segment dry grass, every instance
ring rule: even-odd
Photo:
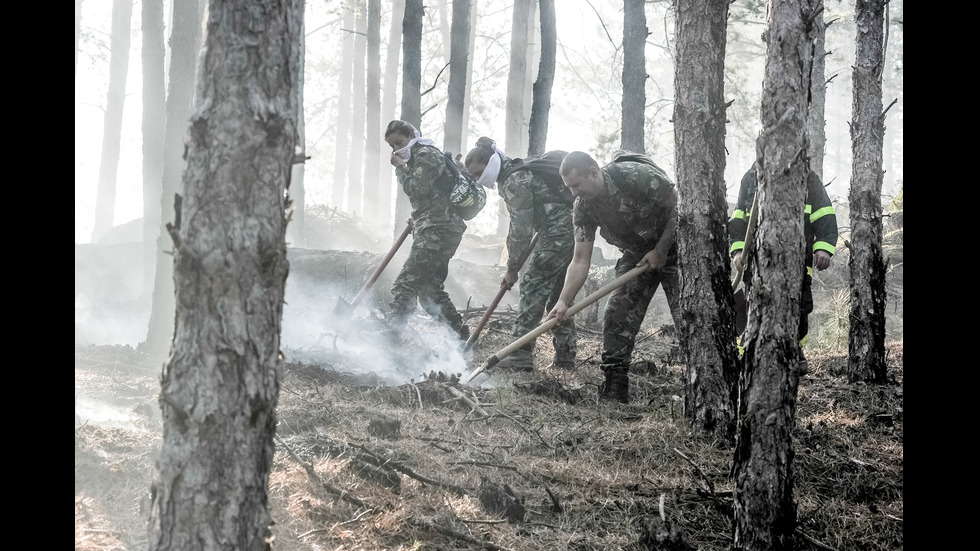
[[[595,364],[596,336],[584,331],[576,373],[545,370],[549,344],[539,338],[538,371],[529,374],[492,376],[494,387],[477,389],[457,385],[454,374],[433,373],[399,386],[380,386],[342,373],[358,366],[335,363],[288,363],[283,371],[275,461],[268,485],[276,550],[447,550],[456,549],[567,550],[648,549],[641,541],[663,513],[693,549],[728,550],[731,537],[731,448],[690,433],[683,418],[682,366],[677,361],[676,344],[665,331],[653,331],[639,343],[634,359],[641,363],[634,372],[631,404],[599,402],[594,398],[601,375]],[[838,353],[807,352],[812,372],[801,381],[794,446],[799,529],[798,549],[860,549],[872,551],[903,549],[903,486],[902,343],[889,344],[891,385],[850,385],[840,371],[847,360]],[[76,348],[76,396],[133,389],[135,429],[107,429],[76,419],[76,550],[136,549],[145,547],[150,476],[159,441],[159,418],[135,411],[153,395],[134,396],[154,387],[160,363],[114,347]],[[510,337],[492,328],[485,334],[476,362],[508,343]]]

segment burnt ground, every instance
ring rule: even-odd
[[[549,344],[541,337],[537,371],[520,374],[494,372],[462,386],[456,377],[465,370],[420,373],[395,386],[363,373],[363,357],[344,353],[343,344],[303,350],[284,350],[287,360],[282,371],[275,460],[269,483],[275,550],[412,550],[509,549],[513,550],[728,549],[731,539],[732,484],[729,478],[733,449],[689,433],[683,417],[683,368],[670,327],[645,328],[635,354],[630,405],[596,401],[601,374],[597,366],[598,333],[583,329],[576,372],[552,371],[545,365]],[[888,343],[889,383],[880,387],[846,382],[846,349],[807,349],[811,372],[801,380],[795,434],[795,494],[799,520],[796,548],[881,551],[903,549],[903,341]],[[162,358],[149,357],[128,346],[75,346],[75,550],[145,549],[151,478],[161,439],[161,419],[157,399]],[[481,341],[473,366],[512,341],[496,321],[489,326]],[[434,354],[422,334],[397,351],[401,356]]]

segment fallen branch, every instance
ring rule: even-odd
[[[446,536],[472,544],[481,546],[484,549],[492,551],[512,551],[507,548],[502,547],[487,541],[478,539],[450,528],[435,523],[417,519],[412,519],[409,521],[421,528],[435,531]]]
[[[330,493],[337,496],[344,501],[361,507],[365,507],[371,509],[365,502],[322,478],[308,462],[304,461],[276,434],[276,441],[286,449],[290,456],[306,470],[308,476],[314,480]]]
[[[468,494],[468,491],[462,487],[428,478],[418,474],[408,467],[400,463],[390,459],[382,457],[370,450],[364,445],[357,444],[352,447],[359,449],[379,462],[379,465],[393,469],[423,483],[450,490],[460,497]]]

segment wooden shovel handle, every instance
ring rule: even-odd
[[[391,249],[365,285],[361,289],[352,301],[350,305],[351,309],[353,309],[378,279],[391,260],[413,229],[413,221],[409,217],[405,228]]]
[[[530,342],[534,341],[540,335],[554,327],[558,322],[556,318],[549,318],[539,326],[489,357],[480,367],[464,379],[461,383],[466,384],[483,371],[495,365],[502,359]],[[568,308],[566,316],[570,318],[586,307],[596,302],[604,296],[619,288],[648,270],[650,266],[644,263],[603,286],[577,303]]]
[[[480,320],[467,341],[464,346],[464,351],[471,349],[474,344],[504,295],[511,287],[502,282],[501,287],[496,296]],[[535,246],[539,238],[539,232],[536,232],[533,236],[521,259],[519,266],[522,266],[527,260]]]

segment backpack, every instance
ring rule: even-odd
[[[538,156],[533,156],[522,159],[515,159],[499,179],[504,180],[512,174],[520,170],[528,170],[545,182],[551,192],[565,203],[570,205],[575,201],[570,191],[565,185],[559,172],[560,164],[568,152],[557,150],[553,150]]]
[[[609,170],[610,175],[615,182],[620,182],[622,178],[622,173],[618,163],[625,161],[631,161],[646,164],[655,168],[659,171],[663,172],[661,168],[647,155],[640,153],[635,153],[624,150],[618,150],[613,153],[613,161],[604,167]]]
[[[482,209],[486,203],[486,193],[484,189],[466,170],[461,168],[453,158],[451,152],[444,152],[447,167],[454,178],[454,185],[450,195],[450,202],[457,214],[465,221],[472,220]]]

